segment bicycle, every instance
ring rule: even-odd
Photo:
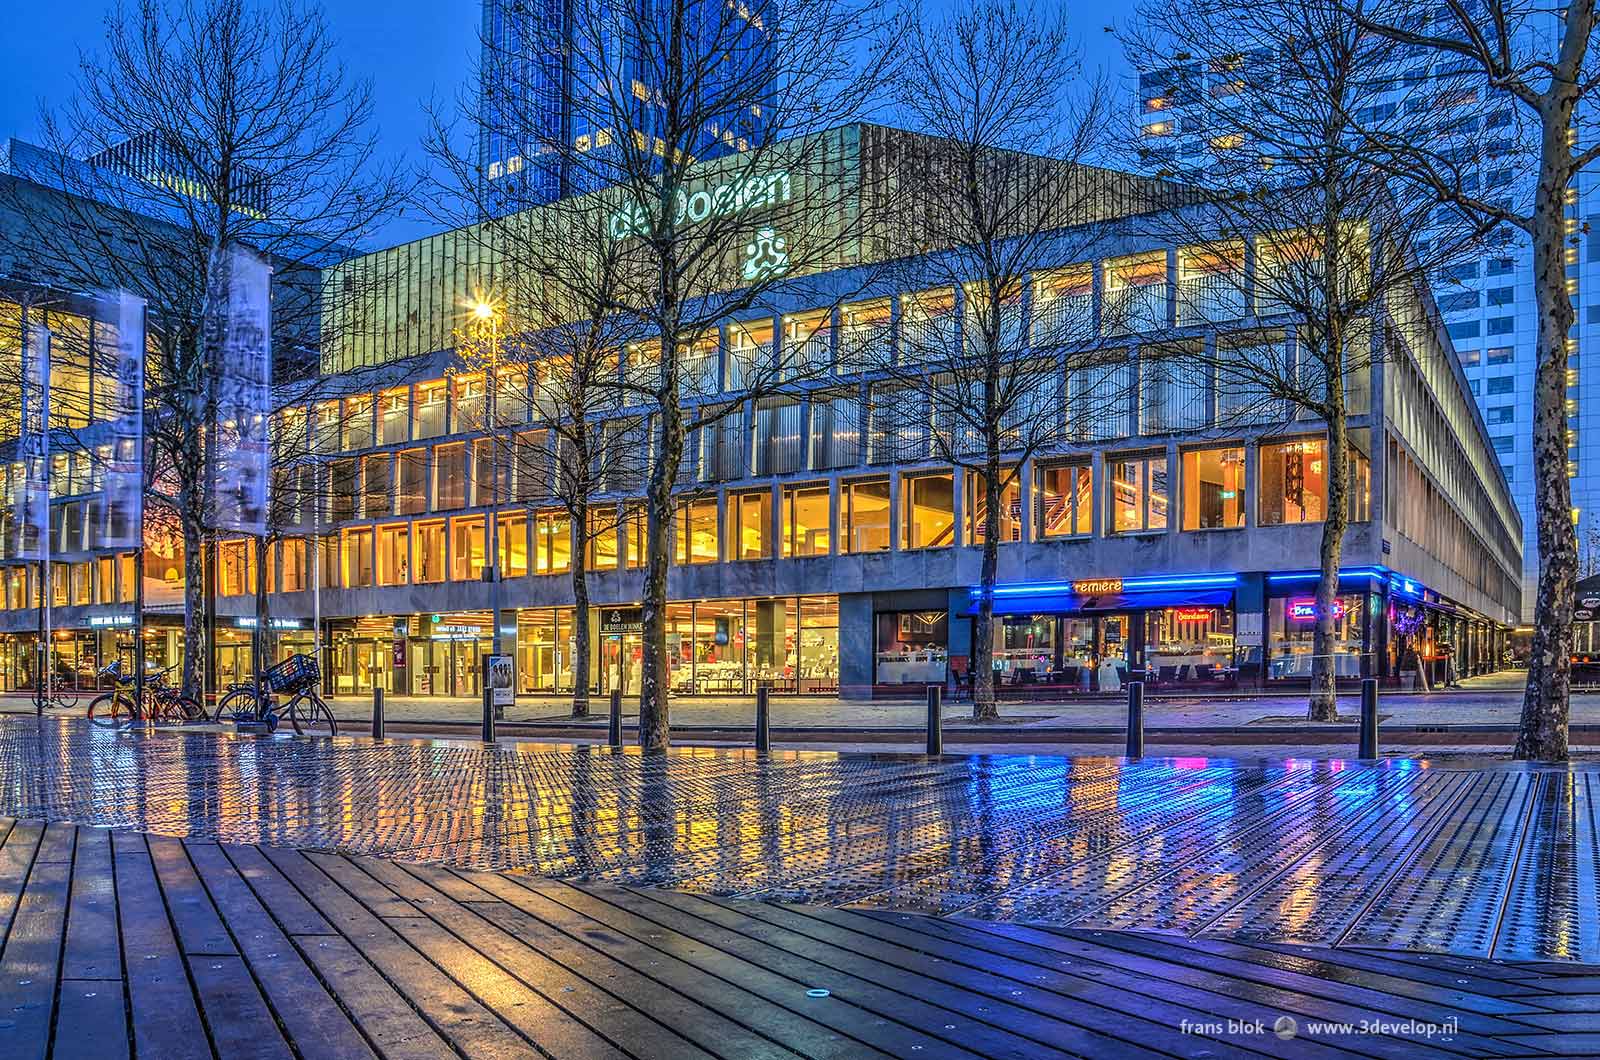
[[[337,736],[337,721],[317,690],[321,675],[316,661],[311,655],[297,654],[261,672],[259,697],[256,684],[235,684],[219,699],[213,719],[219,723],[230,716],[236,721],[263,723],[268,732],[275,732],[283,718],[287,718],[296,735]],[[287,701],[278,703],[277,695],[289,695]]]
[[[78,704],[78,691],[74,682],[64,675],[58,673],[47,680],[43,701],[43,706],[54,707],[70,710]]]
[[[144,703],[137,703],[132,691],[136,676],[122,671],[121,660],[116,660],[99,671],[100,676],[111,678],[115,684],[112,691],[102,694],[89,704],[88,717],[91,723],[104,728],[120,728],[130,726],[140,721],[177,723],[206,719],[206,713],[199,703],[166,683],[165,678],[177,666],[169,667],[147,677],[144,683]]]

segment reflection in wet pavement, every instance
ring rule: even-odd
[[[1438,950],[1488,957],[1600,961],[1594,773],[1391,760],[1380,765],[1292,760],[1245,765],[1212,758],[1121,760],[997,755],[924,757],[691,748],[653,757],[599,747],[237,737],[195,732],[116,733],[61,719],[0,718],[0,813],[227,841],[315,847],[565,878],[672,887],[715,894],[1004,920],[1343,945]]]

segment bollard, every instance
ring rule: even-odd
[[[490,658],[486,656],[482,659],[481,674],[482,710],[481,735],[482,742],[492,744],[496,741],[495,722],[495,713],[493,704],[494,694],[492,686],[490,663]]]
[[[770,707],[769,698],[770,690],[766,687],[758,687],[756,691],[755,714],[755,748],[758,753],[767,753],[770,749]]]
[[[371,724],[371,735],[373,739],[380,740],[384,738],[384,688],[375,686],[373,690],[373,706]]]
[[[1359,758],[1369,760],[1378,758],[1378,683],[1376,678],[1366,678],[1362,682],[1359,733]]]
[[[613,689],[610,693],[610,700],[608,738],[608,745],[615,750],[622,750],[622,695],[620,689]]]
[[[927,690],[927,746],[926,753],[930,755],[942,755],[942,720],[941,697],[942,689],[938,686],[929,686]]]
[[[1142,681],[1133,681],[1128,684],[1128,712],[1126,742],[1126,758],[1142,758],[1144,753],[1143,711],[1144,699],[1144,685]]]

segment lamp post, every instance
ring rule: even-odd
[[[486,432],[491,440],[491,484],[487,538],[488,550],[486,574],[491,586],[490,594],[492,633],[492,653],[497,656],[502,652],[498,517],[499,513],[499,468],[497,407],[498,331],[499,317],[493,306],[484,300],[473,305],[473,316],[488,326],[490,333],[489,357],[485,373],[487,400]]]

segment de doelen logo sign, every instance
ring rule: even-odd
[[[713,218],[726,218],[790,202],[793,197],[791,176],[787,172],[780,171],[769,174],[742,177],[690,191],[678,190],[672,225],[697,224]],[[609,219],[609,235],[615,240],[649,234],[652,228],[649,212],[637,203],[629,203],[616,210]]]

